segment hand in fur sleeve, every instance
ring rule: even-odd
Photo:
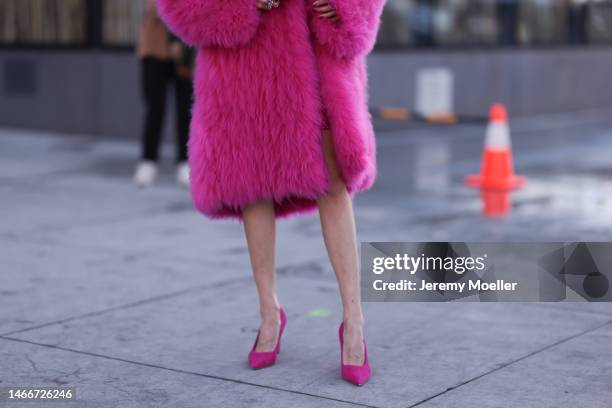
[[[195,46],[210,46],[233,47],[247,44],[252,39],[256,32],[260,21],[260,12],[257,8],[256,0],[157,0],[159,14],[170,29],[186,43]]]
[[[374,46],[382,12],[384,0],[308,0],[311,28],[316,42],[328,49],[331,54],[338,58],[350,58],[369,53]]]

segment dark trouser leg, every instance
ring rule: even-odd
[[[175,76],[176,108],[176,117],[177,121],[176,136],[176,148],[177,162],[187,161],[187,147],[191,117],[191,111],[193,91],[192,79]]]
[[[168,74],[167,62],[153,58],[144,58],[141,63],[142,71],[142,88],[145,105],[145,115],[143,132],[142,137],[142,151],[141,156],[143,160],[157,161],[159,156],[159,149],[161,138],[161,134],[165,111]]]

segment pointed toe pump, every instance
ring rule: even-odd
[[[343,338],[344,326],[342,322],[339,328],[339,336],[341,353],[340,357],[342,378],[348,382],[358,386],[365,384],[369,379],[371,375],[371,369],[369,364],[366,344],[364,339],[364,365],[352,365],[344,364],[343,359]]]
[[[280,352],[281,339],[286,323],[286,316],[284,311],[281,307],[280,312],[280,319],[281,323],[275,349],[269,352],[259,352],[255,351],[259,337],[259,332],[256,338],[255,342],[249,354],[248,359],[249,366],[253,369],[260,369],[268,367],[274,365],[276,362],[278,353]]]

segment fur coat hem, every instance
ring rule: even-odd
[[[195,74],[195,97],[189,141],[189,161],[191,169],[191,190],[195,208],[211,218],[241,217],[244,206],[262,200],[273,200],[278,218],[315,210],[318,199],[328,191],[329,177],[323,154],[322,131],[326,116],[340,173],[351,196],[372,186],[376,176],[376,148],[367,99],[366,56],[374,46],[384,0],[330,0],[339,17],[338,22],[322,18],[315,13],[311,0],[281,0],[280,8],[269,11],[258,11],[255,0],[157,0],[160,15],[174,33],[199,49]]]

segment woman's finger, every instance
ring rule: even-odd
[[[257,0],[257,8],[264,10],[269,10],[268,5],[268,4],[267,0]]]
[[[328,5],[326,5],[322,6],[314,7],[314,10],[320,13],[329,12],[327,11],[332,11],[333,9],[332,7]]]
[[[313,4],[313,9],[318,13],[321,18],[325,18],[330,19],[333,21],[337,21],[339,18],[333,6],[329,2],[329,0],[316,0]]]

